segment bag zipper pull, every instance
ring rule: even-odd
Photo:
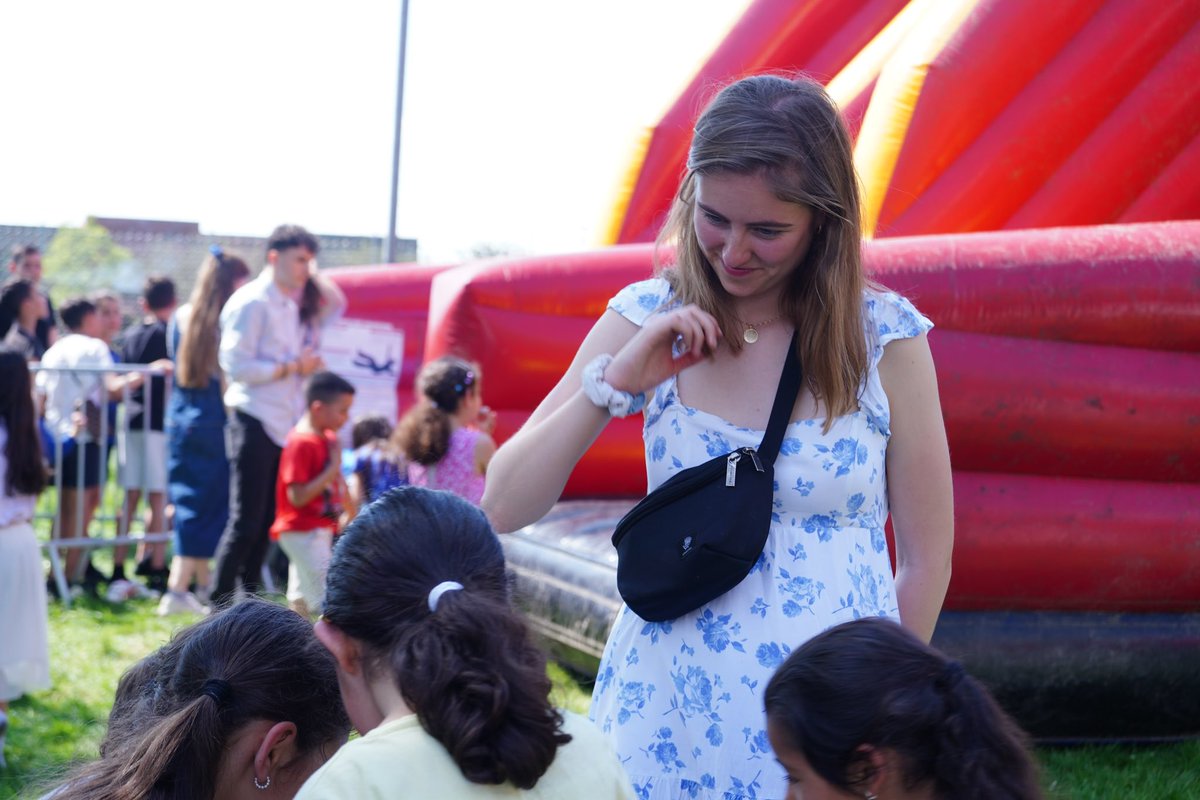
[[[735,486],[736,480],[736,471],[737,465],[741,458],[741,453],[736,451],[729,454],[727,460],[726,479],[725,483],[727,487],[731,487]]]
[[[765,472],[757,452],[752,448],[745,448],[745,450],[750,457],[757,471],[761,473]]]

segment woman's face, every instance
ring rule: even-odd
[[[753,298],[781,294],[791,275],[806,255],[812,239],[813,211],[806,206],[781,200],[773,193],[765,176],[760,173],[745,175],[726,172],[696,175],[693,225],[700,246],[724,289],[735,298]]]

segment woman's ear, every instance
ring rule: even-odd
[[[340,669],[347,674],[353,676],[360,675],[362,668],[362,662],[360,649],[356,641],[335,625],[322,617],[315,625],[314,630],[316,637],[330,652],[334,657]]]
[[[255,786],[265,789],[274,775],[274,781],[279,782],[282,768],[295,760],[299,753],[297,746],[297,727],[292,721],[277,722],[266,731],[255,753],[253,766]]]

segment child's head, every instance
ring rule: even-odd
[[[424,364],[417,377],[417,387],[423,399],[440,411],[449,414],[455,414],[463,402],[480,396],[481,376],[479,368],[465,360],[451,356],[445,356]]]
[[[267,779],[288,797],[345,741],[350,726],[338,693],[334,662],[313,635],[308,622],[286,608],[251,598],[179,632],[169,643],[133,667],[120,681],[99,761],[84,767],[54,796],[63,800],[100,796],[105,788],[120,787],[127,797],[185,796],[171,792],[173,787],[187,787],[189,797],[252,797]]]
[[[151,314],[166,315],[175,308],[177,303],[176,288],[174,282],[168,277],[161,275],[152,275],[147,277],[143,285],[141,300],[144,310]]]
[[[984,687],[964,672],[962,666],[925,644],[894,621],[868,617],[831,628],[798,647],[773,676],[764,695],[771,746],[793,780],[805,785],[805,796],[826,786],[837,793],[904,797],[923,790],[938,798],[974,797],[986,800],[1012,800],[1041,797],[1033,764],[1026,751],[1023,734],[996,705]]]
[[[570,739],[560,731],[562,716],[550,703],[544,655],[534,646],[522,616],[511,606],[504,558],[500,543],[480,509],[451,493],[402,486],[382,495],[349,524],[336,548],[328,573],[324,614],[316,632],[337,657],[347,709],[359,731],[368,731],[396,709],[381,708],[371,687],[388,686],[398,689],[404,704],[416,714],[425,730],[445,747],[467,779],[484,785],[511,782],[522,789],[533,786],[553,761],[557,747]]]
[[[121,331],[123,323],[123,318],[120,298],[114,291],[103,289],[92,293],[89,297],[95,306],[99,323],[99,333],[97,337],[111,344]]]
[[[473,422],[482,407],[481,376],[478,367],[460,358],[446,356],[426,363],[418,374],[416,382],[421,401],[404,415],[395,431],[394,441],[407,458],[419,464],[430,465],[438,463],[448,451],[455,417],[459,418],[460,424]]]
[[[386,416],[379,414],[374,414],[361,417],[354,421],[351,434],[352,446],[356,449],[376,440],[386,440],[392,435],[393,427]]]
[[[70,299],[62,306],[59,312],[63,323],[71,333],[76,333],[99,338],[100,328],[96,305],[89,300],[83,297]]]
[[[312,374],[305,387],[305,398],[309,420],[315,430],[336,432],[347,422],[356,389],[352,384],[337,374],[325,370]]]

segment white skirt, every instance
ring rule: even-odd
[[[40,548],[30,523],[17,523],[0,528],[0,701],[12,700],[30,692],[50,688],[47,622],[47,599]]]

